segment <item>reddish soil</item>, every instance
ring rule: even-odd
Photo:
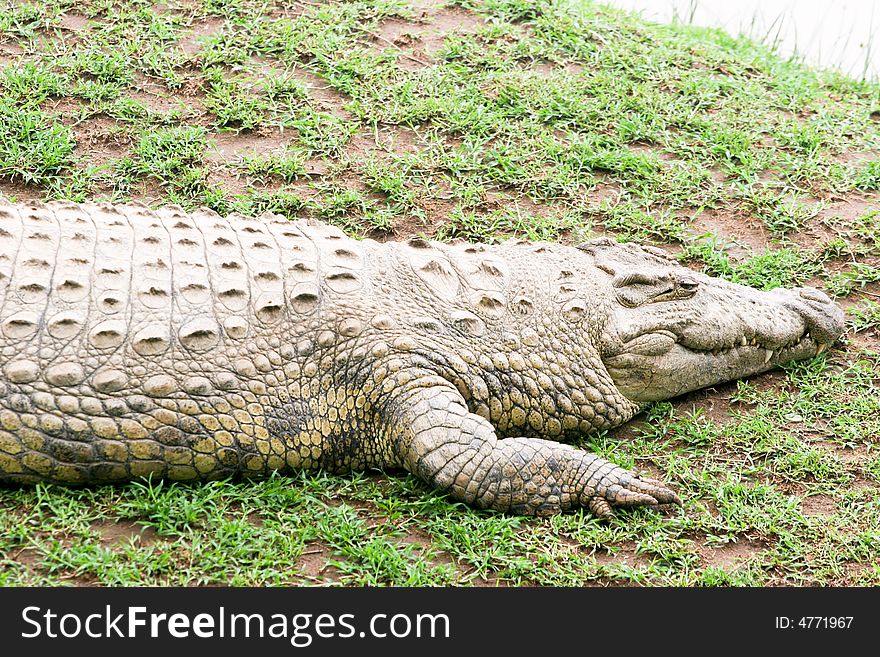
[[[767,544],[760,540],[751,540],[742,536],[735,541],[719,546],[704,544],[699,548],[704,565],[730,570],[746,562],[756,554],[767,548]]]
[[[100,535],[100,541],[103,546],[108,547],[132,542],[140,546],[147,546],[155,543],[163,539],[153,527],[145,526],[137,522],[126,520],[118,520],[116,521],[105,521],[92,523],[91,527]]]
[[[431,65],[437,52],[441,50],[448,35],[454,33],[473,33],[483,26],[482,20],[467,12],[453,8],[445,8],[436,3],[417,3],[415,21],[392,18],[384,20],[376,31],[369,33],[377,49],[395,48],[400,51],[397,64],[403,70],[413,70]]]
[[[337,582],[340,574],[338,569],[328,564],[329,561],[340,559],[329,546],[317,541],[309,543],[297,562],[298,569],[306,581],[318,584],[326,584]]]

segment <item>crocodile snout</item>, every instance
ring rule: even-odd
[[[784,305],[797,313],[802,317],[807,331],[816,342],[827,345],[833,343],[844,331],[844,312],[833,300],[820,290],[809,287],[803,287],[790,290],[782,290],[778,292],[785,295]]]

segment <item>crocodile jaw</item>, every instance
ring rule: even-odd
[[[617,388],[628,399],[640,403],[668,399],[698,389],[764,372],[787,362],[813,357],[825,350],[828,344],[816,341],[810,336],[806,336],[791,346],[776,349],[750,344],[716,352],[692,350],[680,343],[671,341],[667,351],[650,355],[626,352],[606,360],[605,365]]]
[[[640,404],[674,397],[698,389],[764,372],[791,361],[811,358],[823,352],[843,332],[843,314],[840,308],[819,291],[809,288],[763,292],[725,283],[722,287],[724,300],[698,299],[703,305],[701,309],[692,302],[677,304],[682,312],[672,320],[665,312],[652,317],[650,307],[634,311],[626,310],[618,311],[616,333],[611,341],[615,346],[606,350],[603,361],[619,392],[629,399]],[[740,300],[756,310],[754,314],[727,311],[734,296],[740,296]]]

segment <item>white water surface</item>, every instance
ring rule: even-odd
[[[783,56],[795,56],[814,66],[835,69],[857,79],[880,80],[880,1],[874,0],[599,0],[603,4],[639,12],[644,18],[657,22],[676,22],[708,27],[718,27],[734,35],[742,34],[772,46]]]

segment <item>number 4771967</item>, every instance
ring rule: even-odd
[[[847,629],[851,627],[854,617],[850,616],[835,617],[833,616],[805,616],[798,618],[794,618],[783,616],[777,616],[775,625],[776,629]]]

